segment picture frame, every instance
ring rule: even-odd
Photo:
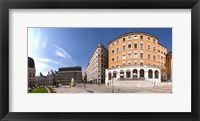
[[[0,49],[1,47],[0,56],[0,105],[1,108],[0,113],[0,120],[5,121],[10,120],[8,121],[28,120],[30,121],[35,120],[39,121],[46,120],[70,120],[68,121],[95,120],[97,121],[102,120],[116,120],[120,121],[124,120],[139,121],[155,120],[166,121],[177,121],[175,120],[184,121],[200,121],[200,93],[198,88],[200,87],[200,83],[198,82],[200,77],[199,73],[200,65],[199,57],[200,49],[197,47],[200,47],[200,38],[199,34],[200,24],[200,4],[199,0],[122,0],[94,0],[44,0],[1,0],[0,5],[0,34]],[[191,16],[192,24],[191,22],[192,30],[191,34],[192,36],[192,55],[191,59],[192,64],[191,75],[192,87],[191,112],[186,113],[186,112],[132,112],[134,113],[128,112],[91,112],[80,112],[74,113],[76,112],[63,113],[65,112],[57,113],[53,112],[49,113],[45,112],[41,113],[13,112],[9,112],[9,60],[9,10],[12,9],[69,9],[67,8],[77,9],[75,8],[82,9],[96,9],[94,8],[101,9],[137,9],[163,9],[161,8],[170,9],[191,9]]]

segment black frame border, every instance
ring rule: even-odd
[[[56,120],[63,121],[61,120],[78,121],[84,121],[86,120],[97,121],[103,120],[118,121],[153,121],[200,121],[200,83],[198,82],[200,77],[199,71],[200,67],[200,55],[199,57],[200,49],[197,47],[200,47],[200,0],[0,0],[0,119],[3,121],[24,121],[26,120],[31,121],[35,120],[39,121],[50,120]],[[86,113],[80,112],[76,113],[72,112],[68,113],[25,113],[27,112],[19,113],[9,112],[9,9],[69,9],[85,9],[83,8],[91,9],[126,9],[157,9],[191,9],[192,31],[191,33],[192,37],[192,56],[191,61],[192,69],[191,73],[192,77],[192,100],[191,98],[192,106],[192,113],[170,112],[167,113],[163,112],[158,112],[152,113],[148,112],[142,113],[137,112],[135,113],[110,113],[106,112],[100,113],[93,113],[95,112]]]

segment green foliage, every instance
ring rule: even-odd
[[[48,93],[47,89],[43,87],[44,88],[36,88],[32,89],[30,93]]]

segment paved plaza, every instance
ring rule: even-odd
[[[54,91],[58,93],[114,93],[112,92],[117,93],[172,93],[172,82],[167,82],[165,83],[161,83],[158,85],[150,87],[139,87],[132,85],[134,86],[116,86],[110,85],[101,84],[103,85],[89,84],[81,84],[77,85],[74,87],[64,86],[57,88],[53,88]]]

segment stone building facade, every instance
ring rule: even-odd
[[[161,69],[166,67],[165,66],[167,50],[163,45],[159,44],[158,39],[156,36],[147,33],[141,32],[132,32],[120,36],[111,41],[108,46],[108,69],[106,69],[106,81],[110,81],[112,76],[113,77],[118,79],[116,80],[148,80],[152,81],[161,82]]]
[[[108,51],[102,44],[98,44],[94,50],[93,54],[92,54],[88,64],[85,71],[85,75],[87,78],[86,77],[87,82],[95,83],[96,84],[100,84],[105,83],[105,69],[108,68]]]

